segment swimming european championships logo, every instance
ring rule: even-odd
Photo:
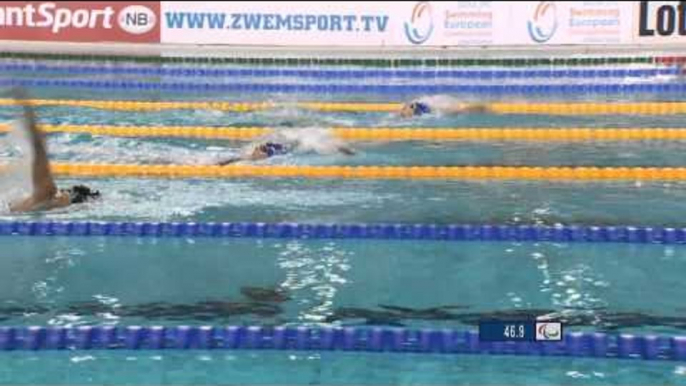
[[[555,33],[558,26],[556,7],[554,2],[540,2],[537,6],[532,18],[528,22],[528,31],[531,38],[538,43],[543,43],[552,38]]]
[[[429,2],[419,2],[414,6],[410,22],[405,22],[404,27],[406,36],[411,43],[416,44],[422,44],[430,38],[434,28],[432,10]]]
[[[562,324],[559,322],[536,322],[535,329],[536,337],[535,341],[562,341]]]

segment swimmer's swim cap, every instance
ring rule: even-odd
[[[412,111],[414,116],[420,116],[426,114],[431,113],[431,109],[428,104],[421,102],[415,101],[410,104],[410,107]]]
[[[91,199],[100,198],[100,192],[92,190],[84,185],[76,185],[69,189],[66,189],[66,193],[69,194],[70,202],[73,204],[82,203],[87,201]]]
[[[259,147],[259,149],[263,152],[269,157],[270,157],[287,153],[287,149],[286,148],[283,144],[268,142]]]

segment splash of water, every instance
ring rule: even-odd
[[[274,138],[267,138],[267,140],[272,140],[288,142],[297,144],[295,151],[299,153],[315,152],[319,154],[328,155],[337,153],[337,149],[344,144],[341,140],[335,138],[331,130],[319,127],[304,127],[306,128],[288,129],[282,129],[277,131],[269,136]]]
[[[444,95],[435,95],[431,96],[425,96],[418,99],[419,101],[427,104],[433,108],[439,111],[444,110],[456,104],[461,102],[465,102],[465,100],[461,100],[456,98],[452,96]]]

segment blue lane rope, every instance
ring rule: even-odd
[[[602,84],[576,84],[504,85],[500,84],[488,85],[462,85],[440,84],[418,85],[360,84],[310,84],[228,83],[152,82],[57,79],[0,79],[0,87],[48,87],[138,91],[193,92],[232,92],[236,93],[255,92],[286,93],[358,93],[379,94],[456,93],[500,95],[519,94],[611,94],[642,93],[673,94],[686,93],[686,83]]]
[[[576,332],[566,333],[561,342],[510,342],[502,343],[480,342],[478,333],[473,331],[425,329],[416,330],[392,327],[379,327],[375,328],[359,327],[247,327],[181,326],[175,327],[96,326],[92,327],[0,327],[0,351],[87,350],[201,350],[214,349],[237,350],[283,350],[381,352],[453,354],[472,354],[583,357],[686,361],[686,337],[646,335],[642,336]]]
[[[320,79],[401,78],[428,79],[468,79],[491,80],[544,78],[554,79],[567,78],[646,78],[660,76],[679,75],[682,70],[678,68],[632,69],[613,68],[609,69],[542,69],[520,70],[421,70],[381,69],[359,70],[318,69],[224,68],[154,67],[129,67],[125,66],[107,67],[85,66],[63,66],[39,64],[6,64],[0,66],[0,71],[7,72],[15,71],[37,73],[52,73],[76,75],[84,74],[88,75],[101,74],[155,76],[201,77],[299,77]]]
[[[565,242],[652,244],[686,244],[686,228],[676,228],[617,226],[550,226],[528,225],[446,225],[424,224],[308,224],[286,223],[212,223],[126,222],[70,222],[17,221],[13,222],[0,222],[0,236],[92,236],[175,237],[254,238],[343,239],[429,240],[442,241],[499,241],[522,242]]]

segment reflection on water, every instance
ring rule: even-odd
[[[299,241],[293,240],[282,246],[277,244],[275,248],[280,249],[278,260],[278,265],[285,273],[285,279],[281,286],[285,289],[293,293],[299,309],[297,318],[299,322],[310,323],[317,323],[325,321],[333,313],[334,301],[338,290],[343,286],[352,284],[345,273],[351,269],[349,257],[352,253],[336,248],[333,243],[314,249]]]
[[[129,320],[143,320],[158,323],[182,322],[218,325],[232,323],[252,323],[261,325],[310,324],[337,326],[345,325],[412,326],[423,322],[438,323],[443,327],[477,326],[481,321],[490,320],[512,321],[517,320],[554,320],[563,322],[567,327],[593,327],[594,331],[610,331],[641,328],[668,328],[686,331],[686,316],[657,315],[639,311],[627,312],[612,311],[606,308],[588,309],[507,309],[488,311],[468,311],[469,305],[449,305],[424,308],[390,305],[379,305],[375,308],[349,307],[336,307],[329,299],[331,292],[321,295],[319,288],[312,288],[316,295],[311,299],[292,299],[304,306],[303,311],[291,319],[285,313],[286,299],[280,290],[264,289],[259,290],[278,294],[276,298],[260,301],[248,298],[234,301],[222,299],[211,299],[190,303],[177,303],[164,301],[129,305],[119,303],[116,299],[75,302],[63,306],[31,305],[7,305],[0,307],[0,321],[6,324],[21,323],[36,317],[52,315],[47,324],[62,326],[93,324],[115,325],[119,323],[127,324]]]

